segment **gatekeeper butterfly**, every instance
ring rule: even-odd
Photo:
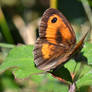
[[[40,69],[45,71],[49,71],[64,63],[70,59],[77,51],[80,51],[83,45],[84,40],[88,32],[86,32],[82,39],[77,43],[76,42],[76,38],[75,33],[69,22],[67,20],[62,13],[61,13],[56,9],[50,8],[46,10],[43,15],[41,21],[39,31],[39,37],[36,42],[35,45],[33,53],[34,53],[34,60],[36,67]]]

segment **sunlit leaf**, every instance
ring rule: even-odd
[[[77,89],[78,88],[79,88],[83,86],[87,86],[92,85],[92,69],[91,71],[87,73],[76,82]]]
[[[42,72],[36,68],[35,67],[33,61],[33,53],[32,55],[33,46],[28,46],[22,45],[24,46],[19,46],[12,49],[9,53],[7,57],[3,63],[1,64],[0,68],[0,72],[3,72],[8,69],[12,69],[13,72],[16,78],[25,78],[34,73]]]

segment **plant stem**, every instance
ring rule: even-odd
[[[14,41],[13,38],[11,34],[6,21],[3,13],[1,7],[0,8],[0,25],[2,29],[2,32],[5,38],[8,43],[12,43],[13,45]]]
[[[76,88],[75,83],[74,83],[70,85],[69,88],[69,92],[76,92]]]
[[[16,46],[11,44],[0,43],[0,47],[7,48],[14,48]]]
[[[55,8],[56,10],[57,6],[57,0],[50,0],[50,8]]]

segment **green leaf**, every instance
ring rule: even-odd
[[[15,81],[10,78],[12,77],[6,77],[4,76],[0,79],[3,79],[1,81],[4,88],[5,89],[11,88],[14,89],[19,89],[18,84],[17,86],[16,82],[13,82]]]
[[[78,80],[77,79],[76,84],[77,88],[79,88],[83,86],[87,86],[92,85],[92,70],[87,73],[82,77]]]
[[[53,92],[51,91],[56,92],[60,92],[62,89],[64,92],[68,92],[68,86],[63,83],[62,83],[55,78],[53,77],[52,76],[50,73],[44,73],[46,74],[33,75],[31,76],[31,80],[35,82],[37,85],[37,91],[40,92]],[[57,90],[57,88],[58,88],[58,89]]]
[[[39,85],[43,80],[47,79],[47,75],[45,74],[36,74],[31,76],[31,80],[32,80]]]
[[[33,46],[28,46],[22,45],[24,46],[19,46],[12,49],[9,53],[5,60],[0,66],[0,73],[3,72],[8,69],[12,69],[13,72],[16,78],[25,78],[34,73],[42,72],[36,68],[35,67],[33,61],[33,53],[32,55]]]
[[[79,78],[83,77],[83,76],[91,70],[92,70],[92,67],[91,67],[87,65],[82,63],[81,70]],[[80,71],[80,70],[79,69],[79,71]]]
[[[3,72],[8,69],[11,69],[14,74],[16,78],[25,78],[29,76],[35,74],[33,73],[37,73],[41,72],[39,73],[43,72],[41,71],[36,68],[35,68],[33,60],[33,56],[32,52],[33,50],[33,46],[28,46],[22,45],[24,46],[18,46],[13,48],[9,53],[5,60],[0,66],[0,73]],[[62,71],[58,73],[62,74],[66,75],[66,74],[70,76],[70,73],[74,73],[73,72],[77,73],[80,69],[81,65],[79,61],[79,63],[74,61],[75,60],[70,59],[72,60],[68,61],[65,65],[64,63],[64,67],[67,68],[68,72],[67,73],[66,68],[65,71],[64,69],[65,73],[60,73],[62,72],[64,71]],[[89,63],[90,65],[92,61],[89,58],[91,58],[91,52],[90,52],[92,44],[87,43],[84,47],[82,51],[83,51],[85,56],[88,57],[88,65]],[[84,76],[90,69],[91,68],[85,68],[84,72],[82,72],[80,77]],[[55,74],[57,75],[58,74],[55,70]],[[65,79],[69,81],[69,79],[67,79],[67,76]],[[89,48],[87,52],[87,47]],[[60,74],[60,76],[61,78],[62,76]],[[64,79],[64,75],[63,77]]]
[[[72,60],[70,60],[64,65],[70,72],[71,73],[75,73],[79,70],[80,64],[81,63],[75,62],[75,61],[71,59]]]
[[[92,43],[85,43],[84,47],[82,51],[84,52],[84,56],[87,57],[87,61],[88,65],[92,65]]]

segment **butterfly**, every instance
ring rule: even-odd
[[[34,46],[33,55],[34,53],[34,62],[37,68],[41,69],[39,70],[49,71],[53,69],[54,69],[60,65],[61,65],[70,59],[76,52],[81,50],[83,46],[84,40],[86,36],[88,33],[87,31],[84,36],[82,38],[77,44],[76,41],[76,37],[75,33],[73,29],[68,21],[60,11],[56,9],[50,8],[46,10],[43,15],[41,21],[39,29],[39,37],[36,42]]]

